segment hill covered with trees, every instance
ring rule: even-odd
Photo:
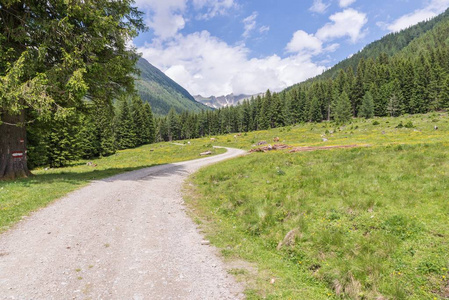
[[[196,114],[185,113],[178,116],[173,113],[159,120],[157,139],[164,140],[186,138],[211,135],[258,130],[285,126],[305,122],[320,122],[327,120],[342,123],[348,122],[355,117],[366,118],[421,113],[449,109],[449,9],[442,14],[426,22],[422,22],[400,32],[391,34],[369,45],[352,57],[343,61],[321,75],[302,83],[293,86],[279,93],[266,92],[265,96],[257,97],[238,106],[224,108],[211,112]]]
[[[179,114],[183,111],[191,111],[198,112],[202,110],[210,110],[210,108],[196,101],[186,90],[155,67],[143,58],[140,58],[137,63],[137,67],[140,71],[140,75],[135,82],[138,91],[141,98],[150,104],[155,114],[160,115],[167,115],[172,106]]]

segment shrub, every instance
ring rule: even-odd
[[[407,122],[404,126],[406,128],[414,128],[414,126],[412,122],[411,121]]]

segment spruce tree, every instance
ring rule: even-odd
[[[155,125],[154,118],[150,104],[147,101],[144,105],[144,118],[146,131],[145,132],[145,143],[154,143],[155,141]]]
[[[321,111],[321,107],[317,97],[313,97],[312,101],[310,102],[309,119],[310,122],[321,122],[323,119]]]
[[[141,98],[135,95],[131,101],[131,114],[133,122],[134,141],[134,145],[137,146],[143,145],[146,141],[145,137],[147,135],[146,131],[144,111],[143,104]]]
[[[270,105],[269,98],[271,101],[271,95],[270,98],[266,97],[262,98],[261,103],[261,108],[259,113],[258,122],[258,129],[261,130],[265,130],[270,128]]]
[[[448,74],[443,82],[442,87],[443,85],[441,100],[442,98],[442,102],[441,105],[443,109],[449,109],[449,74]]]
[[[106,105],[99,104],[96,108],[95,121],[97,136],[99,140],[99,156],[109,156],[116,153],[117,148],[115,132],[115,126],[114,122],[115,116],[113,107]]]
[[[372,95],[370,91],[368,91],[364,96],[362,102],[359,112],[359,117],[362,117],[368,119],[373,117],[374,115],[374,100]]]
[[[178,116],[176,113],[174,108],[172,107],[169,112],[167,116],[168,134],[168,140],[170,141],[179,139],[181,130]]]
[[[351,103],[348,96],[345,91],[337,98],[337,100],[334,104],[333,111],[333,115],[334,119],[337,123],[342,124],[347,122],[351,120],[352,114]]]
[[[134,124],[129,107],[128,101],[124,96],[120,101],[119,111],[118,113],[116,125],[116,137],[117,145],[118,149],[124,149],[136,147],[135,140]]]

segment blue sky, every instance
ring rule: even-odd
[[[217,96],[235,93],[255,94],[269,89],[278,91],[314,76],[360,50],[366,45],[391,32],[395,32],[441,13],[449,6],[449,0],[272,0],[137,0],[136,4],[145,14],[145,20],[149,30],[135,38],[133,43],[146,59],[184,87],[193,95]]]

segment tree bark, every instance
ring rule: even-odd
[[[0,180],[9,180],[31,176],[31,174],[27,166],[26,139],[25,116],[25,112],[23,111],[18,115],[10,115],[6,113],[0,115],[2,123],[0,126]]]

